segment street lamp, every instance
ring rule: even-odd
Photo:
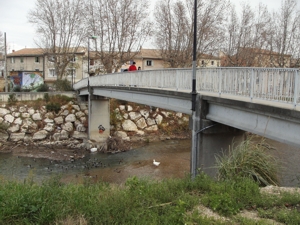
[[[90,65],[90,41],[89,40],[91,39],[96,40],[97,38],[97,36],[90,36],[92,37],[88,37],[88,76],[90,76],[90,67],[89,69]]]
[[[194,24],[193,30],[194,28],[193,45],[193,56],[192,77],[192,94],[191,92],[192,98],[192,121],[193,125],[192,130],[192,140],[191,161],[191,175],[193,180],[196,176],[197,170],[197,160],[198,162],[197,155],[197,147],[198,143],[197,134],[196,130],[197,130],[196,109],[196,100],[197,96],[196,83],[196,75],[197,59],[196,55],[197,47],[197,0],[194,0]]]
[[[89,40],[92,39],[96,40],[98,38],[95,36],[90,36],[92,37],[88,37],[88,107],[89,114],[88,119],[88,139],[90,139],[91,122],[91,100],[90,83],[89,79],[90,75],[90,69],[89,71],[90,63],[90,54],[89,50],[90,50],[89,42],[90,42]]]

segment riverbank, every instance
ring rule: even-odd
[[[79,141],[75,139],[68,139],[70,140],[65,140],[58,143],[56,142],[45,141],[33,142],[26,143],[22,142],[15,143],[15,142],[4,141],[0,142],[0,153],[11,153],[16,156],[25,157],[39,158],[43,158],[55,160],[65,160],[76,159],[85,157],[86,154],[90,153],[90,150],[83,147],[82,148],[74,147],[70,148],[71,142],[75,146],[79,145]],[[118,137],[112,137],[110,138],[118,144],[118,150],[114,149],[106,148],[97,148],[98,152],[113,154],[139,148],[153,142],[158,142],[168,140],[176,140],[191,139],[191,132],[178,132],[175,134],[167,135],[161,132],[157,131],[157,132],[149,134],[145,136],[140,136],[138,135],[130,137],[130,141],[125,141]],[[110,140],[108,140],[106,144],[109,145]],[[93,146],[92,142],[90,145]]]
[[[289,193],[273,187],[260,188],[252,181],[246,179],[242,180],[216,182],[203,174],[192,180],[187,177],[183,179],[169,179],[158,182],[154,180],[140,179],[132,176],[123,186],[110,185],[100,182],[93,184],[88,180],[83,184],[65,184],[54,178],[38,186],[29,178],[22,182],[1,182],[2,197],[0,207],[0,213],[1,223],[6,224],[97,224],[101,222],[107,224],[137,224],[164,224],[279,224],[299,224],[300,220],[299,213],[299,206],[300,194],[295,191]]]

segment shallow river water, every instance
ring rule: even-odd
[[[132,176],[143,177],[148,177],[154,179],[159,179],[175,177],[182,177],[189,173],[190,167],[190,152],[191,140],[170,140],[162,142],[152,143],[140,148],[120,153],[114,154],[94,153],[86,154],[85,158],[72,161],[64,161],[23,157],[19,157],[15,156],[10,153],[0,154],[0,176],[10,179],[24,180],[29,177],[33,177],[35,181],[39,182],[55,174],[60,174],[64,182],[80,182],[86,178],[92,179],[93,181],[100,180],[112,183],[120,184],[125,182],[127,178]],[[153,159],[161,163],[158,167],[153,165]]]
[[[86,154],[85,158],[72,161],[63,161],[25,157],[19,157],[15,156],[10,153],[0,154],[0,178],[22,180],[32,176],[37,183],[53,175],[60,174],[64,182],[81,182],[85,179],[91,179],[94,181],[103,181],[112,183],[121,184],[125,182],[127,178],[134,176],[141,177],[147,177],[152,179],[179,178],[183,177],[190,172],[190,160],[191,140],[170,140],[161,142],[151,143],[143,147],[125,152],[114,154],[94,153]],[[282,164],[280,179],[280,186],[300,186],[300,149],[270,140],[266,140],[270,145],[274,147],[270,152],[279,159]],[[153,165],[153,159],[162,163],[157,167]]]

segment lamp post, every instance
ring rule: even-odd
[[[97,36],[90,36],[92,37],[88,37],[88,76],[90,76],[90,41],[89,40],[91,39],[96,40],[97,38]]]
[[[89,95],[88,100],[88,109],[89,113],[88,120],[88,139],[90,139],[91,125],[91,101],[90,84],[89,78],[90,76],[90,53],[89,48],[90,50],[89,42],[90,42],[89,40],[92,39],[96,40],[98,38],[95,36],[90,36],[92,37],[88,37],[88,94]]]
[[[4,69],[5,85],[5,92],[8,92],[8,79],[7,81],[8,77],[7,64],[7,47],[6,36],[6,32],[4,32],[4,58],[5,56],[4,61],[5,64]]]
[[[197,131],[196,106],[196,100],[197,96],[196,85],[196,73],[197,59],[196,55],[197,51],[197,0],[194,0],[194,22],[193,51],[192,81],[192,121],[193,125],[192,130],[192,140],[191,161],[191,175],[193,180],[196,176],[197,170],[197,163],[198,159],[197,154],[197,148],[198,142],[197,135]]]

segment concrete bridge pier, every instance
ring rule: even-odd
[[[229,149],[232,148],[232,145],[237,145],[245,140],[245,132],[241,130],[222,124],[214,122],[205,118],[205,116],[209,110],[209,106],[207,102],[201,99],[200,95],[197,100],[196,114],[198,117],[197,121],[196,136],[197,149],[196,160],[196,167],[198,171],[202,171],[208,175],[214,178],[217,174],[216,161],[216,156],[219,155],[227,154]]]
[[[96,96],[94,95],[90,95],[89,104],[89,127],[88,134],[89,140],[94,141],[97,143],[105,143],[110,134],[110,106],[109,99],[105,97]]]

